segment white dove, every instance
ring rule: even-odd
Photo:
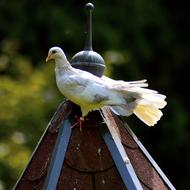
[[[58,88],[65,97],[81,107],[82,117],[80,117],[80,128],[82,125],[82,121],[84,121],[84,118],[90,111],[99,109],[105,106],[109,106],[114,113],[118,115],[124,116],[128,116],[133,113],[148,126],[152,126],[156,124],[163,114],[160,109],[164,107],[167,104],[165,100],[166,96],[158,93],[157,91],[151,90],[146,88],[148,85],[145,80],[127,82],[120,80],[114,80],[104,76],[100,78],[88,72],[78,69],[73,68],[68,61],[64,53],[61,48],[57,47],[53,47],[49,50],[46,62],[50,60],[55,60],[55,65],[56,81]]]

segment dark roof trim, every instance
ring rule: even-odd
[[[70,119],[66,119],[59,129],[59,131],[55,146],[53,153],[51,162],[49,168],[45,183],[44,188],[44,190],[54,190],[56,189],[59,178],[64,160],[67,149],[71,134],[71,122],[68,120]]]
[[[62,120],[63,118],[67,118],[70,113],[71,113],[71,106],[69,101],[63,101],[58,107],[56,111],[48,124],[48,125],[41,137],[30,158],[29,161],[28,165],[26,166],[16,183],[14,187],[12,188],[15,189],[16,189],[18,185],[23,177],[29,166],[31,164],[34,157],[42,142],[44,138],[48,131],[51,131],[51,128],[55,127],[55,128],[59,127],[56,125],[59,125],[59,120]],[[63,114],[59,114],[60,111]]]
[[[138,139],[137,137],[126,122],[123,121],[123,123],[126,129],[132,137],[134,140],[138,145],[141,150],[150,162],[151,164],[155,169],[161,177],[163,180],[171,190],[176,190],[176,189],[169,180],[158,165],[157,164],[155,161],[143,145]]]
[[[124,184],[125,184],[126,189],[131,190],[143,190],[142,186],[141,185],[130,162],[126,163],[124,162],[112,137],[112,136],[107,127],[104,123],[101,128],[102,132],[103,138],[109,150],[112,157],[119,172]]]

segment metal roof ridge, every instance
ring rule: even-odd
[[[59,131],[55,146],[50,164],[45,182],[44,187],[45,190],[49,190],[56,189],[59,178],[64,160],[71,134],[71,123],[69,118],[67,118],[59,129]]]
[[[16,183],[12,189],[15,190],[18,185],[26,172],[28,168],[32,162],[36,153],[42,142],[46,134],[47,134],[54,123],[53,122],[55,118],[56,118],[59,111],[63,109],[65,109],[69,106],[70,102],[68,101],[64,101],[62,102],[61,102],[56,110],[47,126],[39,140],[33,152],[32,153],[32,154],[29,159],[28,163],[24,169],[16,182]],[[64,120],[67,119],[69,113],[65,115]]]
[[[103,120],[106,122],[102,124],[102,129],[101,129],[103,134],[102,135],[105,142],[108,148],[122,179],[127,189],[132,190],[143,190],[142,186],[131,163],[128,157],[127,153],[124,148],[121,142],[121,140],[119,134],[117,130],[114,126],[112,122],[109,121],[109,111],[110,111],[109,107],[105,106],[106,107],[101,108],[100,115],[101,113]]]
[[[140,149],[144,154],[149,161],[150,163],[158,173],[163,180],[166,184],[171,190],[176,190],[176,188],[175,188],[167,177],[161,169],[156,162],[152,157],[145,147],[144,146],[140,141],[136,135],[134,133],[127,123],[123,121],[122,117],[121,119],[123,122],[125,128],[129,133],[134,140],[138,145]]]

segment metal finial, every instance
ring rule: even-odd
[[[92,47],[92,12],[94,8],[94,5],[91,3],[87,3],[85,6],[88,12],[87,23],[86,39],[85,46],[84,50],[93,50]]]
[[[92,3],[88,3],[85,5],[86,9],[91,10],[92,10],[94,9],[94,5]]]
[[[92,49],[92,10],[94,9],[94,5],[91,3],[87,3],[85,6],[86,9],[88,14],[87,19],[86,34],[86,38],[85,45],[84,49],[73,56],[70,62],[73,67],[83,70],[87,71],[99,77],[101,77],[103,74],[105,68],[105,64],[103,58],[97,53]]]

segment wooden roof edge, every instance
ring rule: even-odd
[[[38,149],[43,141],[43,140],[47,133],[52,131],[53,128],[57,128],[57,123],[54,121],[59,120],[60,120],[61,117],[62,119],[66,117],[70,114],[71,109],[70,105],[71,105],[70,101],[64,101],[60,103],[47,126],[39,140],[33,152],[32,151],[32,155],[30,156],[28,164],[26,166],[19,177],[14,186],[12,189],[16,189],[16,187],[17,187],[24,176],[24,175],[28,169],[38,150]],[[66,114],[64,114],[67,109],[68,109],[69,112]],[[62,115],[59,115],[59,112],[62,111]]]
[[[59,122],[65,121],[66,118],[71,118],[67,116],[69,116],[71,112],[69,111],[74,110],[72,111],[76,110],[71,108],[74,106],[70,106],[70,101],[64,101],[64,102],[60,104],[48,125],[33,153],[30,160],[28,164],[22,173],[14,187],[15,189],[19,183],[22,179],[28,168],[29,169],[30,169],[30,165],[34,159],[36,153],[42,142],[44,137],[49,134],[49,138],[50,137],[52,138],[52,134],[54,138],[56,138],[59,127],[57,125],[61,126],[65,123],[61,123]],[[127,139],[133,139],[135,145],[135,142],[138,146],[131,145],[127,147],[132,149],[130,150],[137,150],[137,146],[139,148],[138,149],[147,161],[158,174],[158,175],[168,189],[175,190],[175,188],[171,183],[157,164],[148,152],[143,145],[138,139],[126,122],[122,121],[123,129],[124,131],[126,128],[126,132],[129,134]],[[130,165],[124,172],[128,172],[128,179],[131,179],[126,181],[130,182],[133,186],[138,187],[139,185],[135,183],[134,184],[135,179],[133,174],[137,175],[136,174],[133,172],[129,172],[133,166],[134,165]],[[114,152],[118,151],[117,147],[113,144],[109,146],[113,147],[111,148],[115,147],[115,151]],[[142,177],[137,176],[140,181],[142,186],[143,184],[140,178]],[[52,141],[51,140],[50,138],[48,139],[51,141],[46,141],[48,142]],[[117,167],[118,172],[119,170],[118,165]],[[123,162],[120,162],[121,166]],[[121,161],[122,160],[122,156],[120,160]],[[116,154],[118,156],[119,154],[120,153]],[[125,179],[121,180],[124,181],[127,179],[123,180]],[[93,114],[93,118],[94,120],[94,116]],[[113,156],[112,154],[112,157],[114,160]],[[109,148],[108,144],[107,147]],[[116,163],[115,161],[116,166],[117,165]],[[110,153],[112,152],[111,150]],[[137,174],[139,173],[138,171]]]

